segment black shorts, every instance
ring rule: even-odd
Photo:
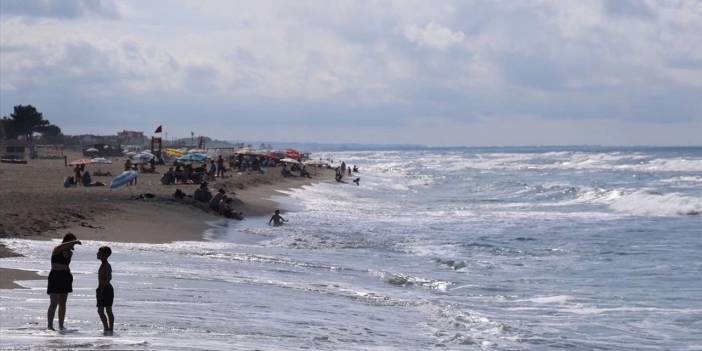
[[[58,293],[56,294],[72,293],[72,288],[73,276],[69,270],[51,270],[48,277],[48,281],[47,294],[51,294]]]
[[[102,296],[100,296],[100,288],[96,289],[96,298],[97,302],[96,307],[112,307],[114,298],[114,290],[111,284],[107,284],[103,289]]]

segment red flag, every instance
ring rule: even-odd
[[[154,133],[161,133],[162,131],[162,127],[160,124],[157,129],[156,129]]]

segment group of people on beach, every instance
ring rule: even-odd
[[[93,182],[90,172],[85,169],[85,164],[81,164],[79,165],[75,165],[73,169],[73,176],[69,176],[64,179],[64,188],[76,187],[80,185],[85,187],[100,186],[104,186],[105,184],[101,182]]]
[[[294,164],[288,168],[288,164],[284,163],[282,168],[281,171],[281,175],[285,178],[291,177],[295,177],[296,175],[292,172],[297,172],[299,173],[299,177],[306,178],[312,178],[310,174],[307,170],[305,165]]]
[[[72,291],[73,277],[70,270],[70,265],[75,245],[83,245],[74,234],[69,233],[63,236],[62,243],[53,248],[51,256],[51,270],[48,277],[47,293],[50,297],[50,303],[47,313],[47,326],[48,330],[54,330],[54,318],[58,307],[59,331],[65,330],[66,305],[68,296]],[[114,289],[111,284],[112,274],[112,268],[108,261],[111,254],[111,247],[103,246],[98,249],[96,257],[101,263],[98,272],[98,286],[96,290],[96,305],[98,314],[103,325],[104,335],[111,335],[114,330],[114,317],[112,309],[114,298]]]
[[[210,191],[207,182],[202,182],[198,188],[193,193],[192,198],[198,203],[206,204],[208,208],[227,218],[241,220],[243,219],[243,213],[234,210],[232,205],[233,201],[233,197],[229,196],[224,188],[220,188],[214,196]],[[173,196],[175,199],[180,201],[189,196],[179,189],[176,190]]]
[[[353,166],[353,170],[351,167],[347,167],[346,162],[342,161],[340,166],[335,168],[335,180],[338,182],[344,182],[343,179],[346,173],[350,178],[352,175],[352,173],[358,173],[359,171],[357,166],[355,165]],[[360,186],[360,177],[357,177],[351,181],[356,184],[358,186]]]

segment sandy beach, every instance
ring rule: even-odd
[[[160,180],[161,174],[167,170],[167,166],[157,166],[157,174],[140,173],[137,185],[111,190],[107,187],[85,187],[63,188],[63,179],[72,174],[72,167],[66,167],[63,159],[37,159],[25,165],[0,163],[0,183],[4,184],[0,190],[0,238],[19,238],[41,240],[48,240],[62,237],[65,233],[73,232],[79,239],[118,242],[157,243],[202,240],[202,235],[207,228],[207,221],[220,220],[221,216],[188,198],[180,201],[174,199],[173,194],[177,188],[191,196],[197,185],[161,185]],[[234,209],[243,213],[245,217],[271,214],[277,205],[271,198],[280,191],[309,184],[318,181],[327,181],[333,177],[331,171],[320,169],[312,179],[296,177],[282,178],[279,168],[267,168],[266,174],[254,173],[229,173],[228,177],[209,182],[210,191],[215,192],[220,188],[225,188],[230,196],[234,192]],[[0,289],[20,287],[13,281],[45,278],[33,272],[11,269],[0,269]],[[114,158],[111,165],[91,165],[86,168],[93,174],[97,169],[116,175],[121,174],[124,158]],[[14,256],[13,252],[0,244],[0,258]],[[93,177],[93,181],[99,181],[109,185],[111,177]],[[68,153],[69,162],[83,157],[78,153]],[[137,199],[138,194],[154,194],[153,198]]]

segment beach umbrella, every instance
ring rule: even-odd
[[[191,149],[186,152],[189,154],[207,154],[207,150],[203,149]]]
[[[134,171],[125,171],[118,175],[117,177],[113,178],[110,185],[110,189],[115,189],[123,186],[126,185],[133,180],[138,176],[138,172]]]
[[[85,150],[87,152],[98,152],[100,151],[96,148],[92,147]]]
[[[172,157],[175,158],[183,156],[185,154],[183,151],[176,149],[170,148],[166,148],[164,152],[168,157]]]
[[[91,163],[91,160],[89,159],[77,159],[79,160],[75,160],[69,163],[69,165],[73,166],[78,165],[87,165]]]
[[[296,164],[300,164],[300,162],[299,161],[295,159],[289,158],[285,157],[287,158],[280,159],[280,162]]]
[[[176,159],[177,161],[182,162],[203,162],[207,160],[207,156],[203,154],[199,153],[190,153]]]
[[[286,157],[295,159],[299,159],[300,157],[300,152],[294,149],[287,149],[285,155]]]
[[[133,156],[132,155],[132,160],[138,163],[148,162],[149,161],[155,157],[154,155],[148,152],[142,152]]]
[[[249,148],[244,148],[240,149],[236,152],[237,154],[246,155],[261,155],[261,153],[254,150],[252,150]]]

